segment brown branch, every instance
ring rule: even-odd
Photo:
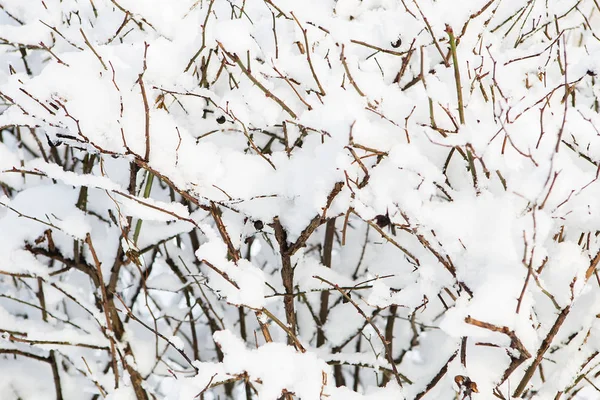
[[[268,310],[266,308],[262,308],[258,313],[264,313],[286,332],[288,336],[296,347],[300,352],[305,353],[306,351],[305,347],[302,344],[297,337],[295,333],[273,314]]]
[[[294,119],[296,119],[297,115],[280,99],[276,96],[257,80],[242,63],[239,57],[235,54],[230,53],[225,49],[221,43],[217,41],[218,46],[220,47],[224,54],[237,64],[245,75],[262,91],[264,92],[267,97],[272,99],[285,111]]]
[[[147,43],[144,43],[145,49],[144,48],[143,68],[142,73],[139,74],[138,79],[138,84],[139,84],[143,101],[145,114],[145,140],[146,138],[145,147],[145,152],[144,159],[147,163],[149,161],[150,149],[150,112],[146,92],[145,87],[143,81],[143,76],[147,68],[146,59],[147,54],[147,50],[149,46]]]
[[[351,74],[349,68],[347,64],[346,59],[344,52],[345,47],[342,43],[341,51],[340,60],[343,66],[349,81],[356,91],[361,97],[365,97],[365,95],[356,83]]]
[[[221,211],[217,207],[215,203],[211,202],[209,210],[214,220],[218,230],[223,240],[227,244],[228,252],[235,264],[241,259],[241,254],[234,246],[221,217]],[[266,342],[272,342],[272,337],[267,325],[261,321],[261,310],[255,310],[255,314],[256,318]],[[234,282],[234,286],[236,286]]]
[[[323,250],[322,262],[327,268],[331,268],[333,246],[335,231],[335,218],[332,218],[327,222],[325,230],[325,236]],[[321,293],[320,299],[321,301],[319,313],[319,324],[317,334],[317,347],[321,347],[325,342],[325,334],[323,328],[324,324],[326,323],[329,311],[329,302],[330,292],[326,290]]]
[[[82,260],[78,262],[73,259],[65,257],[57,248],[51,251],[40,247],[34,247],[27,243],[24,248],[31,253],[35,255],[40,255],[59,262],[70,268],[74,268],[88,275],[92,281],[95,287],[99,287],[100,281],[97,271],[94,270],[93,266]]]
[[[403,56],[408,52],[398,52],[391,50],[385,49],[362,41],[351,39],[350,42],[359,45],[375,50],[392,55],[399,56]]]
[[[84,39],[85,44],[87,45],[100,62],[104,70],[106,71],[108,70],[106,65],[100,56],[93,47],[89,41],[82,28],[80,28],[80,32]]]
[[[531,357],[531,355],[517,336],[514,331],[505,326],[498,326],[485,322],[477,320],[469,316],[465,318],[465,322],[472,325],[495,332],[501,333],[507,335],[511,340],[510,347],[518,351],[521,357],[516,357],[508,353],[508,354],[511,359],[511,363],[504,373],[502,379],[499,384],[500,386],[511,375],[514,370],[524,362]]]
[[[165,341],[170,346],[181,355],[197,373],[198,369],[184,352],[176,346],[166,337],[162,334],[156,330],[149,326],[135,315],[132,311],[125,303],[121,296],[115,292],[115,295],[122,304],[126,311],[128,316],[132,319],[139,323],[144,327]]]
[[[47,46],[42,42],[39,43],[39,44],[41,48],[42,48],[52,55],[56,60],[58,63],[66,66],[69,67],[69,64],[68,64],[64,62]],[[30,69],[28,68],[27,68],[28,70]]]
[[[444,365],[440,370],[427,385],[424,391],[417,394],[414,399],[418,400],[425,396],[431,389],[437,385],[437,384],[443,377],[447,372],[449,365],[454,359],[457,355],[459,351],[455,351],[453,354]]]
[[[206,16],[202,25],[201,24],[202,34],[202,43],[200,48],[189,61],[184,71],[185,73],[189,70],[191,66],[206,46],[206,26],[215,0],[210,0]]]
[[[109,350],[109,348],[105,346],[98,345],[85,343],[75,343],[67,341],[53,340],[45,340],[27,339],[17,336],[10,332],[4,329],[0,329],[0,333],[4,333],[8,334],[8,340],[12,342],[16,342],[23,343],[31,345],[49,345],[66,346],[70,346],[86,348],[100,350]]]
[[[274,66],[273,67],[274,71],[278,74],[280,78],[284,80],[290,87],[294,92],[301,102],[306,106],[309,111],[313,109],[311,105],[304,100],[293,85],[289,78],[285,76]]]
[[[359,214],[353,209],[352,212],[364,221],[370,226],[376,230],[380,235],[399,249],[411,260],[418,266],[420,263],[418,259],[409,251],[405,248],[399,244],[374,222],[369,220],[366,220]]]
[[[220,275],[224,279],[237,289],[239,290],[240,288],[238,284],[230,278],[228,274],[222,271],[215,266],[211,263],[204,259],[200,261],[205,264]]]
[[[326,95],[326,94],[317,76],[315,71],[311,60],[310,53],[311,53],[306,32],[306,29],[304,29],[292,11],[290,13],[302,32],[304,39],[306,49],[306,53],[308,64],[314,79],[319,89],[322,96]],[[343,49],[343,44],[342,47]]]
[[[236,265],[241,258],[241,255],[238,249],[235,248],[224,224],[221,216],[222,212],[216,205],[214,202],[211,202],[210,209],[210,213],[224,242],[227,246],[229,255]]]
[[[457,49],[455,37],[452,29],[447,23],[445,30],[448,35],[450,44],[452,57],[453,61],[455,80],[456,89],[458,105],[459,118],[461,125],[465,125],[464,107],[461,81],[459,63],[458,65]]]
[[[153,168],[144,160],[139,157],[135,157],[134,162],[140,167],[145,169],[157,177],[171,188],[178,193],[186,200],[200,208],[206,211],[210,211],[210,207],[206,205],[201,203],[196,197],[183,190],[178,188],[169,178]]]
[[[133,201],[144,206],[161,212],[171,216],[178,220],[189,222],[197,228],[199,228],[199,226],[193,219],[186,217],[180,215],[175,212],[160,207],[144,201],[138,197],[130,195],[126,193],[120,191],[114,190],[113,192],[129,199]]]
[[[110,314],[108,300],[108,296],[104,282],[101,265],[101,263],[98,258],[89,233],[86,236],[85,241],[89,248],[96,266],[96,270],[99,278],[99,286],[101,290],[102,298],[102,304],[105,316],[106,326],[107,330],[112,332],[106,335],[110,343],[110,349],[112,360],[112,367],[115,380],[115,387],[117,387],[119,382],[119,376],[117,360],[117,354],[115,344],[115,340],[112,333],[114,331],[113,324],[109,316]]]
[[[323,209],[323,215],[317,215],[313,218],[309,224],[301,233],[296,241],[288,246],[288,250],[291,256],[296,253],[299,249],[303,247],[308,239],[314,231],[316,229],[326,221],[326,213],[335,198],[341,191],[344,185],[344,182],[337,182],[328,196],[325,207]]]
[[[561,311],[547,335],[542,342],[542,343],[533,362],[526,371],[518,386],[513,394],[513,397],[520,397],[540,364],[544,355],[549,348],[554,338],[555,337],[570,311],[570,304]]]
[[[49,363],[50,361],[49,357],[45,357],[41,356],[31,353],[16,349],[0,349],[0,354],[8,354],[12,355],[25,357],[34,359],[38,361],[47,362]]]
[[[292,254],[287,241],[287,233],[281,224],[278,217],[276,217],[273,222],[273,226],[275,233],[275,237],[279,245],[279,248],[282,265],[281,274],[282,281],[286,294],[283,299],[287,323],[291,331],[295,334],[297,328],[293,292],[294,294],[294,287],[293,283],[294,277],[294,270],[291,263],[291,258]],[[288,338],[288,343],[292,344],[291,338]]]
[[[441,48],[437,40],[434,32],[427,18],[422,11],[418,4],[416,0],[413,0],[413,2],[417,8],[426,25],[427,29],[427,30],[430,34],[433,40],[435,46],[442,58],[443,62],[446,67],[450,66],[448,61]]]
[[[313,278],[317,279],[324,283],[328,284],[337,290],[345,299],[347,301],[352,304],[357,311],[374,330],[383,344],[388,361],[390,364],[397,383],[401,387],[403,386],[401,380],[401,379],[391,352],[391,347],[390,345],[377,326],[373,323],[372,319],[368,317],[356,302],[343,290],[337,285],[321,277],[315,275]]]
[[[393,355],[393,350],[394,328],[398,306],[397,304],[392,304],[389,308],[389,314],[387,318],[385,329],[385,339],[389,346],[390,353]],[[388,370],[384,374],[381,386],[385,386],[390,379],[390,374]]]

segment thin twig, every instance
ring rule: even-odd
[[[146,59],[147,54],[147,50],[149,46],[147,43],[144,43],[145,49],[144,48],[143,68],[142,73],[139,74],[138,79],[138,83],[140,87],[144,106],[145,116],[145,152],[144,159],[147,163],[149,161],[150,149],[150,112],[147,98],[145,88],[143,81],[143,76],[147,68]]]
[[[267,97],[272,99],[285,111],[294,119],[296,119],[297,115],[280,99],[276,96],[257,80],[248,70],[243,64],[240,59],[236,54],[229,53],[223,46],[220,42],[217,42],[218,46],[220,47],[224,54],[238,65],[242,71],[256,86],[264,92]]]
[[[304,29],[292,11],[290,13],[302,32],[304,39],[308,64],[314,79],[318,86],[321,94],[323,97],[326,94],[322,86],[314,69],[310,54],[311,52],[306,32],[306,29]]]
[[[377,326],[373,323],[372,319],[368,317],[356,302],[343,290],[337,285],[321,277],[317,276],[313,276],[313,278],[317,279],[324,283],[328,284],[334,288],[350,303],[351,303],[358,312],[368,323],[372,327],[379,337],[384,347],[388,361],[392,368],[397,384],[401,387],[403,386],[401,380],[400,375],[397,369],[395,362],[391,353],[390,345]]]

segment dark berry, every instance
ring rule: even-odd
[[[383,228],[389,225],[390,225],[391,222],[388,216],[389,215],[377,215],[375,218],[375,223],[381,228]]]

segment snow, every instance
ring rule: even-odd
[[[201,246],[196,253],[196,257],[200,260],[210,263],[216,268],[206,267],[205,275],[208,279],[208,285],[214,290],[224,297],[230,303],[236,305],[245,305],[251,308],[260,309],[264,306],[266,290],[265,285],[265,279],[263,271],[255,266],[247,260],[241,260],[236,264],[230,261],[226,261],[225,257],[227,250],[226,244],[215,235],[217,235],[210,226],[206,226],[202,229],[208,233],[210,240]]]
[[[174,336],[173,336],[169,338],[170,343],[174,345],[178,350],[183,350],[184,348],[184,344],[180,337]]]
[[[244,344],[234,335],[227,331],[221,331],[216,335],[215,339],[220,345],[226,357],[224,361],[225,372],[232,374],[247,371],[252,378],[259,379],[263,382],[258,394],[259,399],[271,399],[277,397],[285,387],[302,398],[317,398],[321,390],[322,371],[328,371],[329,367],[312,353],[299,354],[293,348],[281,343],[273,343],[262,346],[256,350],[246,350]],[[278,360],[278,362],[264,362],[268,360]]]

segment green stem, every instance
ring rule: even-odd
[[[464,109],[464,105],[462,93],[462,88],[459,67],[456,46],[456,40],[452,28],[448,25],[446,25],[446,33],[448,34],[452,57],[455,77],[459,116],[460,124],[465,125]],[[467,147],[467,154],[469,166],[473,181],[474,186],[477,190],[477,176],[474,163],[473,155],[469,147]]]
[[[457,54],[455,37],[452,28],[448,25],[446,25],[446,33],[448,34],[451,51],[453,62],[455,77],[456,88],[458,101],[458,107],[460,123],[463,124],[465,123],[464,112],[464,106],[462,94],[462,88],[460,75]]]
[[[146,173],[146,182],[143,195],[144,198],[148,198],[150,196],[154,175],[148,171]],[[134,244],[137,245],[138,240],[142,225],[143,221],[142,219],[138,219],[136,223],[133,239]]]

